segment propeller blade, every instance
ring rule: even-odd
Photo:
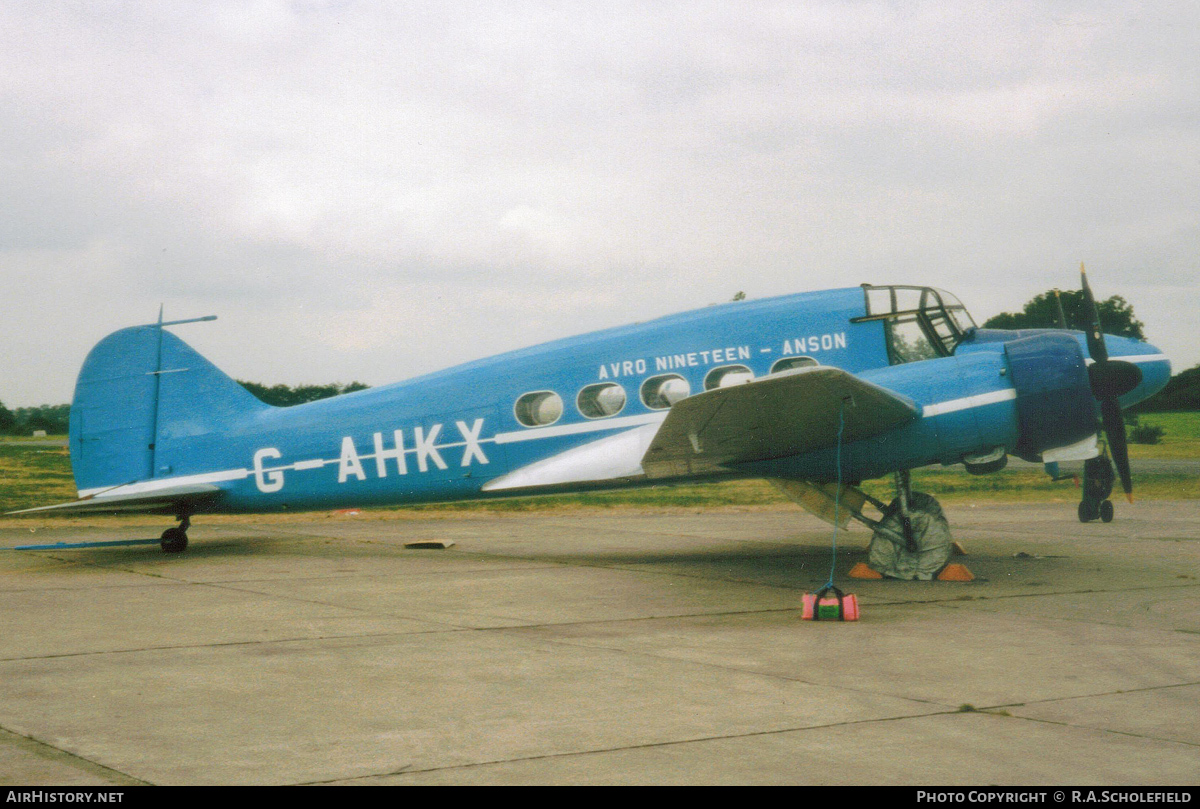
[[[1132,482],[1127,443],[1126,430],[1119,403],[1118,397],[1132,390],[1141,382],[1142,376],[1140,369],[1132,363],[1121,360],[1109,360],[1107,349],[1100,325],[1098,308],[1087,280],[1084,265],[1081,261],[1080,269],[1082,290],[1085,308],[1084,315],[1087,347],[1093,363],[1088,368],[1089,379],[1093,393],[1100,405],[1102,423],[1115,466],[1128,499],[1132,503]]]
[[[1087,320],[1085,329],[1089,354],[1096,363],[1106,362],[1108,358],[1107,350],[1100,326],[1098,310],[1093,294],[1088,283],[1083,263],[1081,261],[1081,283],[1085,306],[1084,316]]]
[[[1064,330],[1068,328],[1059,290],[1054,288],[1055,318],[1056,328]]]
[[[1100,401],[1103,425],[1111,454],[1124,490],[1130,503],[1133,503],[1131,473],[1127,445],[1125,427],[1120,408],[1115,398],[1106,398]]]

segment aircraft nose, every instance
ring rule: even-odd
[[[1111,360],[1120,360],[1135,364],[1141,372],[1141,380],[1136,387],[1118,398],[1123,409],[1152,396],[1164,387],[1170,379],[1171,373],[1170,362],[1160,349],[1148,343],[1125,337],[1105,335],[1105,343]]]

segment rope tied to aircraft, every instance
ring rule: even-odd
[[[829,579],[817,593],[804,593],[802,618],[809,620],[834,619],[840,621],[857,621],[859,615],[857,599],[854,594],[845,594],[834,584],[837,556],[837,541],[840,513],[840,497],[842,486],[842,451],[845,422],[844,415],[846,401],[844,398],[839,405],[839,424],[835,447],[836,481],[834,504],[833,528],[831,542],[831,562]]]
[[[840,496],[842,485],[842,466],[841,459],[845,421],[844,416],[845,400],[843,399],[839,406],[839,425],[836,442],[836,476],[835,505],[832,538],[830,577],[822,589],[834,588],[834,582],[836,562],[837,542],[840,502]]]

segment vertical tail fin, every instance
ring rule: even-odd
[[[139,480],[189,472],[202,460],[190,451],[219,437],[220,433],[240,421],[270,408],[160,325],[127,328],[111,334],[95,346],[86,359],[78,377],[70,417],[70,448],[75,481],[81,495]]]

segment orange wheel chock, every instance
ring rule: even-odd
[[[935,577],[940,581],[951,581],[966,582],[973,581],[975,577],[964,565],[957,563],[953,563],[948,565]]]
[[[859,562],[851,569],[848,575],[852,578],[859,579],[882,579],[884,575],[869,567],[866,563]]]

